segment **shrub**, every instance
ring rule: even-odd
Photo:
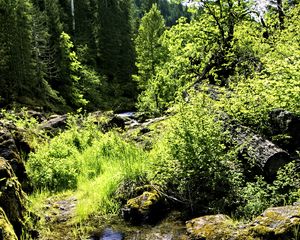
[[[295,164],[296,163],[292,162],[281,168],[278,172],[276,180],[272,183],[268,183],[261,177],[257,177],[255,182],[248,182],[245,187],[241,191],[242,203],[236,212],[238,216],[241,216],[249,219],[260,214],[267,208],[273,206],[279,206],[284,205],[291,204],[299,199],[299,195],[300,179],[299,172],[295,171]]]
[[[235,188],[238,184],[240,177],[239,171],[234,159],[231,151],[227,151],[224,143],[226,142],[226,135],[223,131],[221,124],[217,119],[218,115],[212,104],[210,98],[201,93],[199,96],[194,98],[190,104],[181,104],[177,115],[173,120],[170,130],[162,141],[157,144],[152,153],[154,160],[154,165],[159,169],[156,177],[156,181],[169,189],[172,189],[182,199],[188,202],[191,210],[195,212],[200,209],[205,210],[209,209],[216,211],[228,209],[234,202]]]

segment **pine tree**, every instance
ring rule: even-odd
[[[34,75],[34,65],[32,53],[32,29],[31,25],[32,21],[32,17],[30,13],[32,6],[28,0],[16,1],[8,1],[0,0],[0,44],[1,48],[0,53],[0,71],[1,85],[0,94],[6,101],[15,100],[19,97],[29,95],[37,84],[37,80]]]
[[[106,76],[108,83],[112,86],[108,94],[114,97],[124,96],[124,94],[128,93],[128,84],[132,86],[131,81],[131,76],[134,66],[134,54],[132,38],[131,21],[131,1],[121,0],[112,0],[110,1],[102,0],[100,1],[94,2],[94,6],[95,11],[93,15],[95,19],[93,26],[94,37],[96,45],[96,62],[99,73]]]
[[[155,3],[148,13],[142,18],[137,37],[135,41],[136,47],[136,52],[137,56],[136,65],[138,69],[138,75],[135,76],[135,78],[138,83],[139,88],[142,90],[146,89],[149,81],[155,74],[155,68],[160,64],[163,57],[164,52],[160,43],[159,40],[165,29],[165,25],[163,17],[158,9],[157,5]]]

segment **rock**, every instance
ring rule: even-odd
[[[193,239],[205,239],[209,240],[228,239],[230,238],[235,230],[235,227],[233,222],[228,216],[221,214],[217,214],[219,215],[209,215],[197,218],[191,220],[186,223],[187,231],[188,235]]]
[[[220,214],[216,215],[210,215],[197,218],[191,220],[186,223],[187,232],[190,238],[194,240],[271,240],[283,240],[296,239],[297,232],[296,232],[300,225],[300,208],[299,204],[294,206],[288,206],[269,208],[251,222],[247,224],[239,223],[235,223],[232,219],[225,215]]]
[[[294,230],[299,229],[300,223],[300,206],[285,206],[279,207],[269,208],[263,212],[261,216],[258,217],[250,224],[249,229],[252,235],[266,240],[272,239],[277,240],[283,240],[294,239]]]
[[[28,181],[28,177],[26,173],[25,165],[20,156],[16,143],[12,135],[8,129],[4,128],[0,128],[0,157],[4,158],[11,166],[14,172],[18,179],[22,184]]]
[[[125,129],[125,123],[128,119],[128,117],[120,115],[121,114],[114,114],[114,113],[110,111],[106,112],[102,112],[98,111],[90,114],[90,116],[94,119],[94,123],[100,126],[104,132],[110,131],[111,129],[115,128],[119,128],[123,130]]]
[[[247,225],[234,222],[231,218],[226,215],[219,214],[217,215],[209,215],[197,218],[191,220],[186,222],[186,226],[187,232],[189,236],[189,239],[198,240],[261,240],[259,238],[252,236],[248,229],[247,230]]]
[[[0,239],[3,240],[18,240],[18,239],[14,231],[13,227],[7,218],[6,214],[5,213],[1,207],[0,210]]]
[[[53,115],[49,117],[49,119],[43,122],[42,121],[41,127],[42,129],[47,131],[53,134],[55,134],[60,130],[62,130],[66,128],[67,124],[67,115]]]
[[[123,130],[125,129],[125,122],[124,118],[123,118],[119,116],[116,115],[112,117],[108,122],[106,127],[109,128],[119,128]]]
[[[41,123],[46,120],[46,118],[43,113],[33,110],[28,110],[27,112],[30,117],[32,117],[37,120],[37,122]]]
[[[166,200],[155,190],[151,190],[153,191],[145,191],[144,193],[137,197],[130,199],[122,210],[123,216],[126,221],[129,221],[135,224],[148,223],[154,223],[161,218],[166,211]]]
[[[25,224],[25,215],[27,212],[25,207],[26,201],[25,193],[22,191],[21,184],[18,182],[13,170],[6,160],[0,157],[0,206],[5,212],[7,217],[12,225],[17,236],[19,237],[22,235],[22,231],[26,229]]]

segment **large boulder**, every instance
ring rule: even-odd
[[[6,159],[0,158],[0,208],[2,208],[13,227],[16,235],[19,237],[22,235],[22,231],[26,229],[25,222],[25,215],[28,213],[26,209],[26,199],[25,194],[22,190],[21,185],[17,180],[12,168]]]
[[[18,239],[14,231],[13,227],[7,218],[6,214],[5,213],[1,207],[0,210],[0,239],[3,240],[18,240]]]
[[[66,128],[67,124],[67,115],[53,115],[48,118],[48,119],[43,121],[40,126],[42,127],[40,128],[48,132],[52,135],[53,135],[57,134],[60,130],[64,130]]]
[[[210,215],[197,218],[191,220],[186,223],[186,228],[190,239],[197,240],[270,240],[285,240],[296,239],[300,225],[300,206],[294,205],[296,206],[288,206],[269,208],[251,222],[246,224],[235,222],[229,217],[221,214],[215,215]]]
[[[252,240],[256,239],[251,236],[243,226],[236,223],[231,218],[227,216],[222,214],[216,215],[209,215],[197,218],[191,220],[186,222],[187,232],[190,239],[197,240]]]
[[[277,207],[269,208],[266,210],[250,224],[248,228],[253,236],[259,237],[260,239],[267,240],[283,240],[294,239],[295,230],[299,229],[300,225],[300,206],[285,206],[281,207]]]

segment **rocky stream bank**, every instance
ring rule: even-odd
[[[77,201],[75,196],[63,196],[58,199],[50,198],[45,203],[43,215],[38,216],[29,210],[27,196],[32,190],[25,169],[26,155],[33,150],[25,136],[24,129],[20,129],[10,121],[3,118],[0,122],[0,239],[6,240],[29,239],[74,239],[74,234],[70,234],[70,228],[79,228],[77,239],[103,240],[113,240],[126,239],[130,240],[147,239],[205,239],[209,240],[220,239],[267,239],[275,240],[288,239],[298,239],[300,222],[300,205],[297,201],[294,205],[266,209],[261,215],[246,223],[236,221],[227,216],[222,214],[201,216],[190,220],[182,217],[180,212],[172,210],[168,203],[168,197],[155,188],[150,188],[131,199],[123,206],[122,216],[113,216],[109,219],[94,216],[89,236],[80,236],[80,226],[74,226],[72,222]],[[257,156],[258,161],[255,169],[272,178],[277,169],[295,158],[300,145],[300,119],[291,113],[278,109],[270,113],[270,131],[265,136],[261,136],[249,129],[242,126],[233,125],[229,128],[233,133],[233,137],[237,143],[244,146],[243,153],[249,156]],[[106,115],[107,119],[101,128],[105,131],[115,127],[125,130],[127,135],[140,144],[146,149],[151,148],[151,141],[148,141],[152,133],[151,125],[163,121],[166,117],[148,119],[142,115],[138,117],[131,113]],[[29,110],[29,114],[39,122],[41,127],[51,135],[56,135],[59,129],[63,130],[66,126],[67,115],[53,115],[47,118],[41,113]],[[41,237],[34,224],[42,220],[48,222],[49,232],[48,238]],[[99,124],[99,119],[103,117],[102,112],[95,112],[95,124]],[[275,136],[288,135],[284,140]],[[246,145],[244,139],[248,139]],[[51,234],[56,237],[51,238]]]

